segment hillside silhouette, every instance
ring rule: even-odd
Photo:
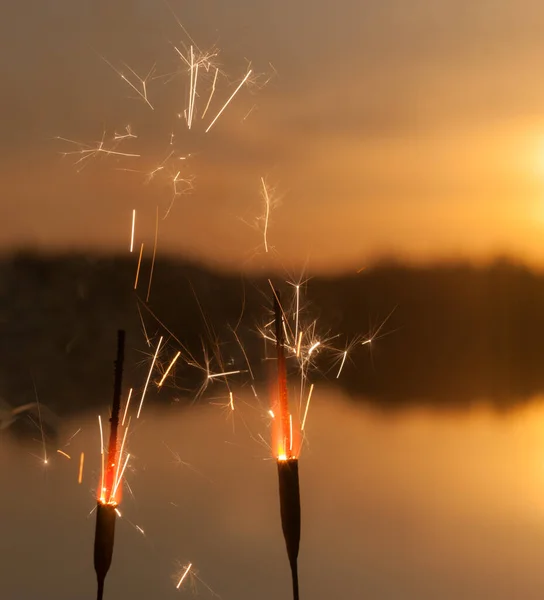
[[[482,399],[503,410],[544,391],[544,277],[523,266],[502,260],[483,268],[464,264],[426,267],[381,264],[356,275],[312,278],[303,290],[304,315],[318,319],[318,331],[343,334],[333,342],[340,348],[357,335],[375,331],[382,321],[394,310],[373,343],[355,348],[339,380],[335,379],[338,366],[324,353],[318,357],[320,372],[313,375],[314,382],[328,381],[345,389],[355,400],[359,397],[386,409],[418,403],[441,407],[464,407]],[[0,396],[15,406],[34,400],[34,381],[41,401],[60,416],[106,405],[110,400],[116,330],[126,328],[128,347],[125,386],[141,387],[145,380],[150,358],[160,334],[169,339],[164,361],[174,356],[177,343],[133,291],[135,264],[134,257],[94,257],[79,255],[44,256],[22,252],[0,261]],[[230,368],[244,368],[244,358],[230,328],[235,327],[255,372],[257,385],[265,385],[268,371],[257,326],[266,321],[271,289],[266,278],[222,274],[183,260],[158,259],[155,265],[149,307],[164,326],[202,362],[204,347],[212,355],[217,340],[222,358]],[[167,389],[150,393],[153,402],[192,401],[205,376],[200,370],[179,364]],[[294,290],[277,276],[272,278],[286,299]],[[140,288],[145,300],[149,269],[149,264],[142,269]],[[154,345],[147,346],[141,319]]]

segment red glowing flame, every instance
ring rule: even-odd
[[[275,457],[279,460],[289,460],[297,458],[300,447],[300,435],[298,426],[293,421],[293,417],[289,411],[286,363],[283,339],[283,316],[276,293],[275,298],[276,326],[277,368],[277,377],[276,384],[272,386],[271,401],[271,414],[273,418],[272,437],[272,447]]]

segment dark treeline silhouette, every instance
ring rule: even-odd
[[[415,403],[452,407],[465,406],[476,401],[489,401],[498,408],[508,408],[544,391],[544,277],[524,267],[502,260],[484,268],[465,265],[414,267],[386,264],[346,276],[312,278],[302,292],[305,319],[317,317],[319,331],[343,334],[332,342],[339,348],[356,335],[374,331],[384,318],[395,309],[373,344],[355,347],[339,381],[330,354],[323,352],[318,358],[320,372],[312,375],[314,382],[326,380],[385,409]],[[135,257],[42,256],[23,252],[0,261],[0,396],[14,406],[34,400],[34,381],[41,401],[59,415],[107,405],[111,390],[116,331],[121,327],[127,331],[127,387],[143,387],[150,358],[160,335],[170,338],[161,360],[167,362],[177,350],[177,342],[159,325],[133,290]],[[155,266],[149,308],[202,364],[204,345],[212,357],[215,342],[219,342],[226,368],[244,368],[244,359],[230,329],[236,327],[255,372],[258,385],[265,385],[267,371],[263,344],[256,327],[266,321],[271,308],[268,278],[217,274],[203,267],[173,259],[158,259]],[[168,386],[158,394],[151,388],[150,402],[190,401],[206,375],[180,362]],[[139,292],[145,300],[150,265],[142,269]],[[285,302],[294,289],[275,277]],[[139,310],[152,345],[147,346]]]

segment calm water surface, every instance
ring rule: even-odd
[[[500,415],[482,406],[469,412],[447,413],[417,409],[381,414],[332,390],[316,389],[307,428],[309,437],[300,462],[303,526],[300,560],[301,598],[452,600],[541,600],[544,589],[544,399],[538,399],[517,411]],[[118,523],[114,561],[107,582],[107,598],[170,598],[213,597],[207,586],[223,598],[236,600],[290,598],[290,581],[279,517],[276,467],[258,436],[268,436],[264,414],[246,405],[240,393],[234,417],[207,403],[188,409],[147,406],[130,439],[131,463]],[[99,437],[95,413],[63,422],[58,445],[49,448],[50,462],[45,468],[34,455],[42,454],[39,438],[22,443],[4,432],[0,438],[2,597],[9,599],[55,599],[94,598],[95,582],[91,558],[94,530],[93,498],[99,472]],[[174,585],[182,564],[192,561],[200,577],[178,591]],[[84,483],[77,484],[79,454],[85,452]],[[72,456],[71,461],[55,452],[57,446]],[[82,431],[64,448],[64,443],[80,427]]]

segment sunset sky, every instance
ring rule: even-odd
[[[225,74],[212,113],[217,110],[246,73],[248,60],[267,86],[244,88],[207,135],[199,122],[190,133],[176,115],[186,107],[186,74],[167,83],[165,77],[149,82],[149,95],[156,107],[153,112],[100,57],[119,67],[123,61],[142,75],[156,63],[157,75],[167,74],[181,67],[171,44],[190,43],[165,3],[159,0],[118,1],[113,9],[107,0],[58,0],[46,3],[7,0],[0,19],[3,134],[0,138],[0,247],[9,250],[25,245],[42,249],[127,250],[132,208],[138,209],[136,240],[152,244],[157,204],[163,217],[172,192],[157,182],[145,185],[143,175],[121,170],[134,167],[106,156],[77,173],[73,156],[62,158],[61,152],[73,149],[55,136],[91,143],[130,124],[139,137],[134,146],[152,166],[161,162],[173,130],[184,153],[194,153],[182,173],[195,176],[193,193],[178,197],[167,219],[159,221],[159,252],[194,257],[227,267],[260,268],[274,266],[336,270],[357,268],[382,255],[429,261],[454,258],[485,259],[506,253],[541,267],[544,263],[544,4],[536,0],[479,0],[379,0],[332,2],[309,0],[267,2],[203,0],[175,1],[170,5],[201,50],[217,46]],[[264,213],[259,178],[264,177],[281,201],[271,212],[268,236],[274,251],[265,256],[262,231],[251,227]],[[205,86],[198,101],[197,113],[207,101]]]

